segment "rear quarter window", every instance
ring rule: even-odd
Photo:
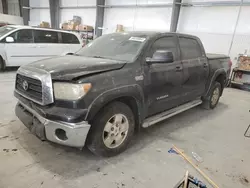
[[[197,41],[197,40],[191,38],[179,37],[179,41],[180,45],[181,55],[182,59],[186,60],[187,59],[193,59],[197,58],[202,57],[201,47],[200,46],[198,42]]]
[[[80,43],[78,39],[74,34],[66,33],[61,33],[62,37],[62,43],[69,44],[79,44]]]

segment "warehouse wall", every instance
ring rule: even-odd
[[[19,4],[18,0],[9,0],[7,1],[8,11],[8,15],[6,14],[2,14],[3,12],[2,1],[0,1],[0,22],[7,22],[11,24],[14,24],[23,25],[23,19],[24,18],[20,17],[20,13]]]
[[[85,24],[93,26],[95,25],[96,12],[96,8],[84,8],[80,6],[95,6],[96,1],[94,0],[61,0],[60,7],[61,7],[60,12],[60,18],[59,22],[62,23],[69,20],[72,20],[73,16],[76,15],[81,17],[82,19],[82,23]],[[36,7],[36,9],[31,9],[30,12],[30,24],[28,25],[38,25],[43,21],[50,22],[50,21],[49,0],[39,0],[41,1],[35,0],[30,0],[30,6],[32,7]],[[41,6],[41,9],[37,8]]]
[[[225,7],[182,7],[178,27],[178,32],[189,33],[200,37],[204,45],[207,52],[229,54],[235,65],[236,59],[239,53],[244,53],[245,50],[248,50],[250,54],[250,26],[249,17],[250,7],[242,7],[237,28],[236,26],[237,18],[239,12],[240,6],[231,6]],[[234,40],[233,38],[234,28],[236,27],[236,31]],[[232,49],[230,51],[230,45],[233,39]],[[198,0],[193,0],[194,2]],[[209,0],[212,2],[213,0]]]
[[[234,58],[238,57],[238,54],[241,53],[241,54],[245,52],[246,49],[247,51],[247,53],[250,54],[250,24],[249,20],[250,12],[250,7],[242,7],[240,15],[238,24],[236,28],[236,31],[235,36],[233,42],[232,48],[229,55],[232,57],[230,58]],[[236,63],[236,60],[234,60],[234,63]]]
[[[23,18],[19,16],[15,16],[11,15],[3,14],[0,13],[0,22],[7,22],[11,24],[23,25]]]
[[[81,8],[81,6],[95,6],[96,2],[95,0],[61,0],[61,7],[66,7],[60,10],[60,22],[62,23],[69,20],[72,20],[74,15],[80,16],[82,19],[82,23],[88,25],[95,26],[96,14],[96,8]],[[74,7],[75,8],[70,8],[70,7]],[[77,8],[78,7],[80,8]]]
[[[138,7],[134,8],[105,8],[104,19],[104,27],[103,34],[113,32],[116,30],[116,24],[121,24],[125,26],[125,30],[146,30],[169,31],[170,27],[171,18],[171,14],[172,8],[170,7],[155,8],[149,7]],[[119,0],[121,1],[113,0],[106,0],[106,5],[135,5],[156,4],[171,3],[173,0]]]
[[[203,42],[204,45],[207,52],[229,54],[232,59],[234,64],[236,63],[236,59],[239,53],[243,53],[246,49],[250,54],[250,25],[249,18],[250,6],[242,7],[237,28],[236,23],[240,6],[209,6],[207,7],[182,7],[178,27],[178,32],[188,33],[199,36]],[[104,29],[103,34],[107,33],[114,32],[117,24],[121,24],[125,26],[125,30],[146,30],[169,31],[171,19],[171,7],[153,8],[145,8],[147,7],[140,8],[106,8],[104,18]],[[171,0],[119,0],[121,1],[113,0],[106,0],[106,5],[120,5],[161,4],[174,2]],[[193,2],[216,2],[217,0],[183,0],[184,3]],[[233,34],[236,26],[236,31],[234,39],[233,38]],[[234,41],[230,51],[230,47],[232,40]],[[230,0],[220,0],[222,2],[227,2]]]
[[[50,15],[49,4],[49,0],[30,0],[30,7],[36,7],[35,9],[31,9],[30,12],[30,20],[29,25],[34,26],[36,26],[40,24],[42,20],[50,23]],[[40,9],[37,7],[41,7]]]

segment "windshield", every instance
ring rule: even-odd
[[[115,33],[113,34],[103,35],[87,45],[75,54],[79,55],[91,57],[104,58],[111,59],[128,61],[132,62],[134,59],[136,57],[146,41],[146,35],[138,35],[134,36],[130,34],[124,33]]]
[[[11,31],[12,31],[17,28],[9,26],[2,26],[4,27],[0,27],[0,37],[1,37],[10,32]]]

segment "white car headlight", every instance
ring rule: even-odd
[[[79,99],[85,95],[91,88],[92,85],[89,83],[79,84],[75,84],[59,82],[56,82],[53,84],[54,88],[54,94],[56,99],[71,100],[75,100]]]

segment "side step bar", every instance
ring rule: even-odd
[[[198,99],[200,100],[195,100],[182,105],[171,109],[167,111],[165,111],[159,114],[146,118],[142,126],[143,127],[145,128],[155,124],[159,122],[169,118],[180,113],[185,111],[196,106],[197,106],[202,103],[202,100]]]

